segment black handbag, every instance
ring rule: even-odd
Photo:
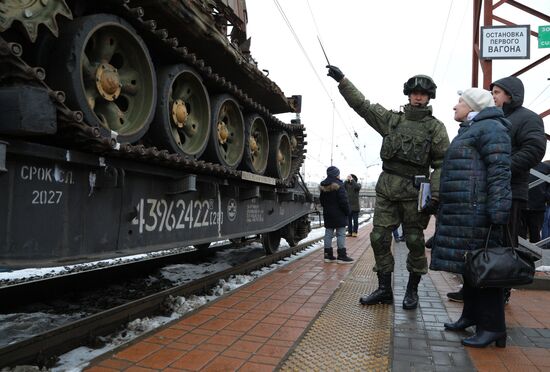
[[[468,251],[465,254],[465,267],[464,276],[470,285],[477,288],[492,287],[508,288],[520,285],[524,285],[532,283],[534,278],[536,257],[530,252],[520,248],[510,247],[488,247],[489,239],[492,226],[490,226],[486,241],[485,248]]]

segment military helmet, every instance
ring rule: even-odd
[[[423,91],[428,94],[430,98],[435,99],[436,95],[436,89],[437,87],[432,78],[426,75],[415,75],[405,82],[404,85],[403,93],[408,96],[415,90]]]

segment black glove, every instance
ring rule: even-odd
[[[439,202],[437,199],[431,198],[429,198],[425,206],[422,208],[422,212],[426,214],[435,215],[437,214],[439,206]]]
[[[328,68],[328,72],[327,76],[329,76],[331,77],[338,82],[339,82],[344,78],[344,74],[342,72],[338,67],[331,65],[327,65],[326,67]]]

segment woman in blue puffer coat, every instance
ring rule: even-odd
[[[459,131],[447,151],[442,168],[440,192],[440,208],[438,212],[437,227],[432,250],[430,269],[447,271],[460,274],[464,273],[464,255],[466,251],[484,247],[490,226],[493,225],[490,241],[491,246],[498,245],[501,239],[502,226],[507,223],[511,206],[511,157],[511,143],[508,131],[511,125],[504,117],[502,110],[495,106],[490,92],[479,88],[470,88],[463,92],[458,103],[454,108],[456,121],[461,122]],[[494,342],[500,347],[505,347],[506,339],[503,292],[502,288],[474,288],[465,281],[463,289],[464,307],[460,319],[453,323],[444,323],[445,329],[453,331],[461,331],[471,326],[476,325],[476,334],[461,341],[464,346],[484,347]]]

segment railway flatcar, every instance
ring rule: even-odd
[[[310,231],[308,220],[312,199],[298,172],[305,158],[306,132],[298,117],[286,124],[273,115],[300,112],[301,96],[286,97],[280,88],[262,72],[250,53],[250,39],[246,32],[247,12],[244,0],[99,0],[40,0],[0,2],[0,266],[9,268],[65,264],[191,245],[204,248],[214,241],[259,235],[268,253],[278,248],[281,237],[294,245]]]

